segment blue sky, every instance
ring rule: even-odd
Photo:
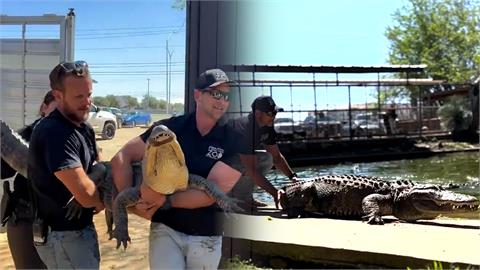
[[[71,7],[75,8],[77,37],[75,54],[77,59],[82,59],[88,61],[97,82],[93,94],[100,96],[111,94],[128,94],[138,97],[145,95],[147,90],[147,78],[150,78],[150,94],[165,100],[165,41],[170,35],[169,46],[172,51],[172,101],[182,101],[184,92],[185,30],[185,12],[171,9],[171,1],[98,1],[48,1],[0,0],[1,14],[14,15],[41,15],[47,13],[66,14]],[[387,65],[388,48],[389,44],[385,36],[386,27],[393,24],[392,13],[407,3],[403,0],[346,0],[326,1],[304,0],[248,1],[241,1],[239,14],[242,31],[238,46],[237,60],[242,64],[293,65]],[[322,89],[327,97],[316,101],[332,108],[346,103],[346,90]],[[292,103],[288,94],[274,92],[274,97],[287,109],[311,109],[311,100],[301,107],[290,106],[291,103],[299,104],[311,98],[308,94],[295,96],[296,100]],[[360,103],[371,100],[370,94],[362,90],[355,93],[354,100]],[[134,75],[125,72],[141,73]]]

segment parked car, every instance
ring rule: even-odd
[[[142,125],[149,126],[152,121],[151,113],[147,112],[135,111],[134,112],[130,112],[123,115],[122,124],[124,126],[129,126],[134,127],[141,124]]]
[[[364,135],[384,134],[385,133],[385,129],[382,116],[378,114],[368,113],[362,114],[357,114],[353,123],[352,127],[355,131],[355,135],[361,136]]]
[[[120,128],[122,125],[123,118],[122,117],[122,112],[119,108],[113,107],[101,107],[100,106],[101,110],[107,111],[111,113],[116,116],[117,121],[117,128]]]
[[[342,129],[342,123],[328,116],[317,115],[317,117],[312,115],[308,115],[303,122],[303,128],[305,131],[307,137],[325,137],[340,136]]]
[[[296,136],[299,136],[304,137],[305,133],[302,127],[299,123],[295,123],[292,118],[276,118],[274,121],[274,128],[276,132],[279,137],[279,139],[292,139]]]
[[[108,140],[113,139],[116,132],[117,126],[117,121],[116,116],[111,113],[107,111],[100,110],[100,108],[92,104],[91,109],[90,107],[89,117],[87,121],[92,127],[96,134],[98,134],[104,139]]]

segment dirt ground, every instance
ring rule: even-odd
[[[116,249],[116,242],[113,240],[108,240],[107,230],[104,217],[104,211],[94,217],[94,221],[97,231],[100,245],[101,259],[100,269],[148,269],[148,244],[149,226],[150,222],[134,215],[129,215],[129,230],[132,241],[126,250],[120,249]],[[118,130],[113,140],[102,140],[98,138],[98,144],[102,151],[103,160],[110,160],[113,156],[126,142],[144,132],[147,129],[140,127],[133,128],[123,128]],[[6,233],[0,233],[0,269],[15,269],[9,250]]]

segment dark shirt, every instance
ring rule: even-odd
[[[260,150],[265,149],[265,145],[276,145],[276,133],[273,126],[269,126],[259,127],[254,118],[253,113],[249,113],[249,115],[242,117],[229,120],[228,125],[234,129],[238,134],[241,134],[241,142],[242,146],[239,148],[241,149],[239,153],[244,154],[250,155],[255,153],[255,150]]]
[[[69,230],[80,230],[93,223],[93,208],[84,208],[79,219],[68,220],[65,218],[66,210],[64,207],[70,199],[72,195],[66,187],[53,173],[66,169],[82,167],[88,174],[97,156],[94,132],[90,127],[84,124],[78,127],[68,120],[57,110],[54,110],[49,116],[42,119],[34,129],[31,138],[29,149],[28,175],[33,185],[34,194],[37,199],[38,214],[45,219],[46,223],[54,230],[60,231]]]
[[[145,143],[154,127],[162,123],[175,133],[184,154],[189,173],[199,175],[206,178],[216,162],[221,161],[227,164],[231,163],[233,155],[237,153],[236,134],[224,124],[218,123],[211,129],[209,133],[203,136],[198,132],[195,116],[195,112],[190,114],[171,118],[154,123],[147,131],[140,136]],[[221,225],[215,217],[219,209],[215,204],[211,206],[193,209],[172,208],[168,210],[159,210],[152,216],[152,221],[162,223],[177,231],[190,235],[197,235],[206,236],[221,235]]]

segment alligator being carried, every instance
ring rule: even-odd
[[[214,183],[194,174],[188,174],[183,153],[174,133],[165,126],[159,125],[154,128],[146,143],[145,156],[141,164],[132,164],[133,178],[134,187],[125,190],[118,194],[113,183],[110,162],[101,162],[96,164],[89,175],[91,179],[95,182],[105,206],[108,232],[110,236],[117,239],[117,249],[122,243],[125,248],[130,240],[128,232],[128,218],[126,207],[135,205],[140,200],[140,187],[142,183],[157,192],[163,194],[171,194],[178,190],[184,190],[188,187],[202,190],[215,200],[218,205],[226,212],[243,211],[237,204],[237,200],[227,196]],[[27,168],[28,144],[4,122],[0,119],[0,126],[1,156],[3,160],[19,173],[27,178]],[[68,218],[78,214],[76,207],[72,206],[67,213]],[[113,222],[116,226],[112,232]],[[113,211],[113,221],[111,217]]]
[[[353,175],[327,175],[287,185],[282,188],[285,193],[281,196],[280,201],[282,207],[289,217],[321,216],[342,218],[367,220],[369,224],[384,224],[382,216],[392,215],[401,220],[412,221],[423,219],[433,219],[442,214],[450,214],[476,211],[479,207],[479,200],[475,197],[446,190],[441,186],[429,184],[416,184],[410,181],[387,181],[372,177]]]

